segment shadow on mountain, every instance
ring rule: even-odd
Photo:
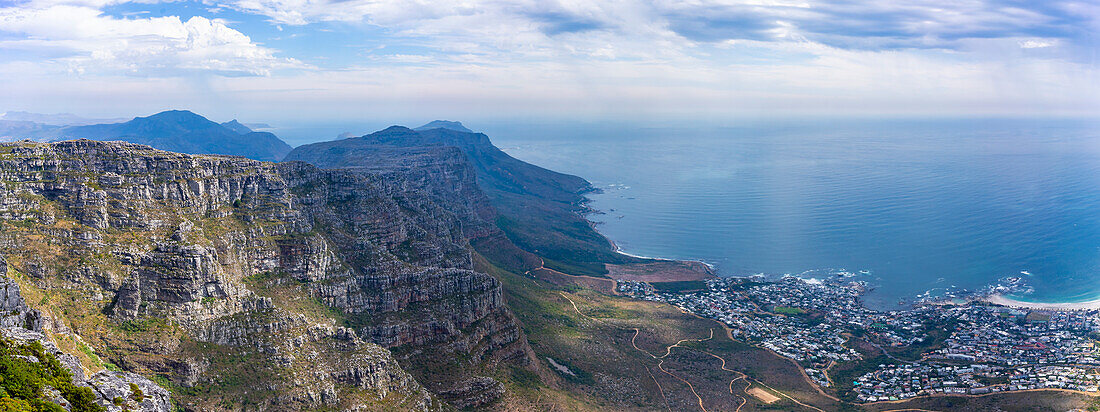
[[[616,253],[610,242],[594,230],[582,214],[587,211],[584,195],[595,190],[588,182],[579,177],[551,171],[514,158],[494,146],[485,134],[470,132],[458,122],[435,121],[415,130],[400,126],[394,126],[365,136],[300,146],[292,151],[284,160],[308,162],[323,168],[378,168],[401,161],[399,151],[411,156],[423,156],[426,147],[453,147],[462,152],[475,170],[478,184],[496,210],[495,222],[518,247],[543,257],[546,267],[571,274],[600,276],[607,274],[604,263],[628,263],[638,260]]]

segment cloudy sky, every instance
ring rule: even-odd
[[[785,115],[977,115],[1094,116],[1100,113],[1100,2],[1069,0],[703,0],[507,1],[485,0],[216,0],[159,2],[155,0],[0,0],[0,111],[74,112],[91,116],[128,116],[184,107],[214,118],[241,117],[254,121],[413,118],[656,118]]]

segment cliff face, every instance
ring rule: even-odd
[[[171,410],[168,391],[142,376],[127,372],[100,370],[88,377],[79,359],[61,350],[47,333],[70,340],[82,341],[79,335],[67,330],[44,330],[43,314],[27,305],[20,291],[20,286],[13,280],[3,276],[0,280],[0,309],[3,313],[0,323],[0,344],[3,348],[3,357],[19,359],[6,359],[6,364],[23,363],[49,376],[49,361],[56,360],[61,372],[68,374],[70,378],[46,385],[42,390],[43,396],[38,399],[20,399],[24,401],[42,400],[70,409],[75,402],[81,402],[79,392],[71,390],[62,391],[64,384],[70,384],[78,388],[86,388],[83,407],[96,406],[110,412],[118,412],[135,409],[145,411],[166,412]],[[25,348],[33,344],[41,345],[42,352],[26,351],[34,355],[14,355],[12,349],[19,347]],[[7,273],[8,268],[4,259],[0,255],[0,273]],[[19,379],[15,374],[5,374],[6,380]],[[5,393],[4,398],[14,395]]]
[[[501,229],[516,246],[546,258],[544,265],[571,274],[601,275],[606,273],[604,263],[628,263],[636,260],[616,253],[608,240],[596,232],[579,213],[584,211],[585,193],[593,189],[585,179],[548,170],[516,159],[494,146],[485,134],[427,126],[413,130],[397,125],[365,136],[299,146],[286,156],[286,160],[305,161],[323,168],[376,169],[387,163],[379,159],[393,158],[395,152],[421,154],[444,150],[459,151],[467,160],[488,203],[499,213],[492,216],[492,222]],[[509,267],[521,272],[541,265]],[[481,252],[490,254],[494,251],[478,248]]]
[[[0,246],[17,276],[67,327],[82,335],[110,361],[136,373],[166,377],[183,406],[199,409],[257,405],[271,410],[321,407],[382,409],[394,407],[431,410],[440,404],[385,348],[400,348],[402,363],[418,364],[418,353],[444,354],[474,365],[493,359],[523,357],[519,330],[502,304],[500,285],[493,277],[472,270],[468,239],[492,235],[491,225],[468,217],[492,213],[471,190],[477,190],[469,166],[461,162],[377,173],[320,170],[304,163],[272,164],[231,157],[195,156],[164,152],[133,144],[74,141],[49,144],[0,145]],[[497,388],[478,377],[451,374],[446,381],[430,382],[430,389],[456,405],[492,400],[484,390],[467,393],[455,390],[471,386]]]

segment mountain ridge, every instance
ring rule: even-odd
[[[503,237],[491,224],[480,224],[473,172],[455,149],[441,149],[454,160],[377,173],[323,170],[302,162],[269,163],[235,157],[177,154],[131,143],[78,140],[49,143],[0,144],[0,178],[14,183],[0,187],[0,251],[26,287],[40,296],[66,295],[69,299],[32,299],[78,331],[108,360],[144,376],[162,376],[178,402],[190,410],[219,409],[221,405],[258,404],[263,409],[439,409],[441,399],[461,409],[494,401],[505,392],[500,382],[479,372],[491,364],[527,369],[532,362],[523,333],[503,302],[500,281],[476,269],[467,239]],[[46,256],[39,237],[57,224],[69,229],[57,254]]]
[[[475,132],[467,128],[458,121],[438,120],[434,120],[412,130],[421,131],[440,128],[468,133],[475,133]]]
[[[391,126],[382,130],[358,137],[299,146],[286,156],[285,161],[304,161],[325,168],[348,168],[361,167],[377,161],[381,148],[419,148],[437,146],[455,147],[465,155],[476,171],[478,185],[499,213],[495,222],[520,249],[543,256],[546,266],[570,274],[603,276],[608,272],[603,264],[639,262],[643,260],[619,254],[608,240],[594,230],[582,214],[587,211],[585,194],[595,190],[590,183],[579,177],[556,172],[518,160],[497,148],[484,133],[465,132],[441,127],[417,130],[402,126]]]
[[[245,125],[241,123],[236,119],[227,122],[221,123],[222,126],[234,131],[240,134],[246,134],[254,131]]]
[[[213,154],[236,155],[264,161],[280,161],[292,148],[269,132],[251,132],[241,133],[239,128],[233,129],[209,120],[188,110],[171,110],[144,117],[137,117],[125,123],[68,127],[61,130],[53,141],[81,138],[96,140],[118,140],[147,145],[163,150],[194,154]]]
[[[262,161],[279,161],[293,148],[270,132],[255,132],[235,120],[220,124],[187,110],[169,110],[143,117],[138,117],[122,122],[58,127],[29,122],[0,121],[0,131],[8,140],[27,139],[39,141],[57,141],[77,139],[87,139],[104,141],[117,140],[146,145],[168,151],[193,154],[215,154],[240,156]]]

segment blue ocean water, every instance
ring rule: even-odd
[[[840,271],[853,272],[873,288],[865,299],[868,306],[886,309],[910,302],[926,292],[975,291],[1003,282],[1006,277],[1020,277],[1029,288],[1013,293],[1016,299],[1043,302],[1072,302],[1100,298],[1100,123],[1080,120],[983,120],[765,121],[745,122],[732,126],[644,126],[628,124],[540,125],[503,124],[480,128],[511,155],[548,168],[585,177],[604,192],[591,197],[599,230],[631,254],[699,260],[713,264],[721,275],[792,274],[816,278]]]

